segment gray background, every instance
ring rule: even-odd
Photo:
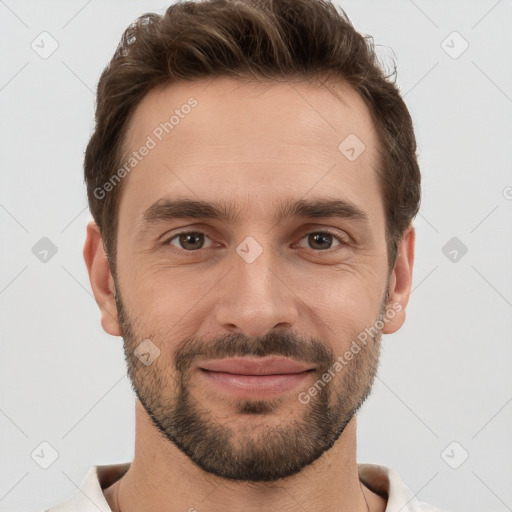
[[[406,324],[398,333],[385,337],[381,367],[374,392],[359,415],[358,460],[394,467],[420,499],[446,509],[469,512],[512,510],[512,372],[512,263],[512,122],[512,1],[368,1],[354,0],[341,3],[359,32],[373,36],[385,63],[394,52],[398,63],[398,81],[415,122],[423,179],[423,203],[416,221],[417,247],[413,289]],[[113,53],[124,28],[139,15],[148,11],[164,12],[167,1],[0,1],[1,74],[0,79],[0,151],[1,159],[0,216],[2,239],[0,274],[0,320],[2,356],[0,374],[0,511],[39,511],[73,494],[91,465],[130,461],[134,453],[134,398],[125,372],[121,338],[113,338],[103,332],[81,254],[89,215],[82,175],[82,155],[93,125],[94,91],[101,71]],[[31,250],[44,236],[51,240],[58,252],[43,262]],[[39,444],[46,440],[59,454],[49,469],[42,469],[31,456],[35,449],[50,461],[51,450]],[[52,42],[43,30],[59,43],[55,53],[44,59],[30,47],[33,41],[49,51]]]

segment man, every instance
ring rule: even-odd
[[[131,463],[92,467],[75,496],[49,511],[245,511],[302,510],[326,512],[434,511],[438,509],[419,502],[391,468],[356,462],[356,413],[369,394],[378,365],[381,336],[401,328],[411,288],[415,234],[412,221],[419,208],[420,181],[414,133],[409,113],[397,90],[377,65],[372,47],[333,6],[320,0],[212,1],[171,5],[164,16],[146,14],[128,29],[98,84],[96,127],[85,153],[85,175],[93,221],[88,225],[84,256],[105,332],[123,338],[129,377],[137,396],[135,457]]]

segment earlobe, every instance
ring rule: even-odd
[[[386,314],[387,321],[384,326],[382,332],[385,334],[390,334],[397,331],[404,324],[406,315],[406,310],[411,290],[414,259],[415,235],[414,227],[410,226],[404,233],[398,247],[396,261],[389,280],[389,298],[387,303]]]
[[[119,325],[116,306],[114,297],[115,287],[108,260],[104,250],[100,230],[95,221],[90,221],[87,226],[86,239],[84,246],[83,253],[88,272],[92,290],[101,313],[101,325],[106,332],[114,336],[121,336],[121,331]]]

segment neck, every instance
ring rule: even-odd
[[[134,459],[125,475],[105,491],[105,496],[113,512],[136,512],[149,509],[155,512],[195,511],[222,512],[276,510],[291,512],[307,510],[321,510],[327,512],[379,512],[385,510],[385,501],[360,484],[358,476],[356,457],[356,421],[354,417],[331,449],[314,462],[295,475],[272,482],[249,483],[223,479],[206,472],[197,466],[172,443],[164,439],[152,423],[138,400],[136,406],[136,438]]]

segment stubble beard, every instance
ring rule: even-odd
[[[164,352],[147,367],[134,354],[134,350],[146,337],[135,332],[134,324],[124,306],[116,283],[116,303],[124,344],[124,353],[133,390],[161,435],[176,446],[204,471],[225,479],[252,482],[273,481],[293,475],[315,461],[331,448],[369,395],[377,372],[380,350],[381,332],[370,338],[353,358],[305,404],[300,402],[295,394],[291,395],[296,402],[296,414],[286,420],[276,421],[283,398],[259,400],[241,399],[228,402],[234,410],[230,422],[219,422],[215,416],[214,402],[205,403],[204,390],[198,389],[190,368],[197,357],[218,358],[227,357],[280,355],[316,365],[315,378],[309,385],[319,382],[336,361],[335,354],[317,339],[304,340],[286,332],[271,332],[262,337],[249,339],[239,334],[229,334],[216,340],[206,340],[194,337],[182,340],[173,354],[172,363],[166,365],[169,355],[164,348],[175,345],[155,336],[149,339]],[[379,316],[385,312],[385,301],[382,301]]]

